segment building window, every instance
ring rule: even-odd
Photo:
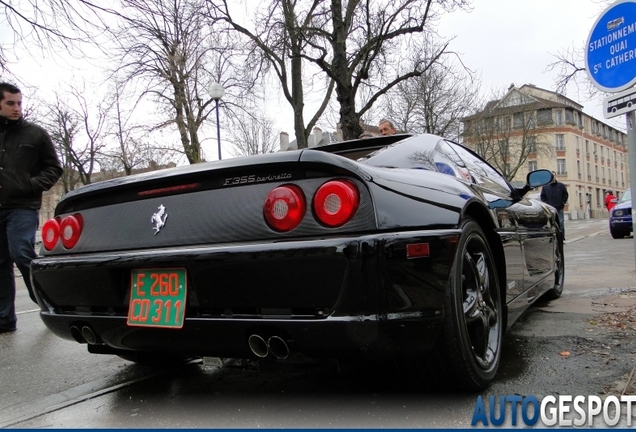
[[[580,161],[577,160],[577,172],[579,179],[581,176],[581,170]]]
[[[596,193],[596,207],[600,207],[600,201],[601,203],[600,194],[600,189],[598,188],[597,187],[595,191]]]
[[[576,148],[577,152],[580,151],[580,145],[579,138],[581,137],[576,136]]]
[[[536,144],[536,137],[534,136],[528,136],[526,139],[528,149],[528,153],[531,154],[535,154],[537,153]]]
[[[536,114],[537,118],[537,124],[542,125],[554,123],[553,122],[551,109],[539,109]]]
[[[566,167],[566,163],[565,159],[557,159],[557,174],[563,175],[567,174]]]
[[[529,172],[531,172],[537,170],[537,161],[530,161],[529,164]]]
[[[589,156],[589,140],[585,140],[585,151],[588,156]]]
[[[555,121],[556,125],[562,125],[563,123],[563,114],[562,110],[556,110],[555,113]]]
[[[507,116],[503,118],[503,123],[504,131],[510,131],[512,128],[512,118]]]
[[[565,150],[564,139],[564,135],[562,134],[557,134],[555,135],[556,139],[556,149],[559,150]]]

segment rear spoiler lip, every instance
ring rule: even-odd
[[[242,158],[227,159],[218,161],[204,162],[196,164],[164,169],[160,170],[120,177],[91,184],[85,185],[66,194],[64,199],[71,198],[77,195],[89,194],[106,188],[126,186],[126,185],[150,182],[159,179],[168,179],[173,177],[190,176],[196,176],[201,173],[220,170],[233,169],[253,165],[263,165],[269,163],[274,163],[297,162],[300,158],[300,151],[292,151],[290,152],[282,152],[251,156]]]
[[[363,181],[369,181],[373,178],[360,164],[344,157],[320,151],[301,150],[257,160],[249,157],[223,163],[207,163],[184,167],[174,168],[114,179],[87,185],[66,194],[56,206],[55,216],[95,206],[117,203],[188,191],[235,187],[260,176],[272,177],[262,181],[270,182],[293,181],[310,176],[321,175],[346,176],[355,177]],[[235,183],[223,184],[231,179],[236,179]],[[151,192],[148,196],[140,196],[144,192]],[[157,191],[158,195],[151,193]]]
[[[412,136],[406,134],[387,137],[379,137],[370,139],[341,142],[313,148],[272,153],[208,162],[165,169],[111,179],[83,186],[66,194],[58,204],[60,211],[72,207],[75,202],[101,195],[105,189],[125,190],[131,187],[138,188],[153,187],[152,184],[165,183],[170,183],[171,179],[178,179],[178,183],[198,182],[203,174],[210,173],[216,176],[231,176],[245,169],[266,171],[270,166],[275,170],[277,165],[284,165],[302,170],[328,166],[337,171],[341,171],[343,175],[353,175],[365,181],[372,181],[371,176],[364,166],[354,161],[338,155],[349,150],[364,149],[374,150]]]

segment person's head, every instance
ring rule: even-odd
[[[557,181],[556,172],[552,171],[551,174],[552,172],[552,178],[551,183],[556,183]]]
[[[379,131],[382,136],[391,135],[396,134],[397,131],[393,123],[389,120],[385,118],[379,121]]]
[[[614,193],[610,190],[607,190],[606,193],[606,195],[611,195]]]
[[[10,120],[18,120],[22,115],[22,95],[20,89],[11,83],[0,82],[0,116],[3,116]]]

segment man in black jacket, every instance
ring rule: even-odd
[[[569,197],[566,186],[562,183],[558,182],[556,178],[556,174],[553,170],[551,183],[543,186],[540,196],[541,201],[545,202],[555,208],[558,212],[560,228],[565,237],[564,224],[564,207]]]
[[[0,334],[16,330],[14,262],[20,271],[32,300],[36,301],[30,281],[30,263],[37,256],[34,248],[36,231],[39,223],[38,210],[41,205],[43,191],[50,189],[62,175],[62,169],[50,137],[44,129],[23,119],[22,114],[22,97],[20,89],[9,83],[0,83]]]

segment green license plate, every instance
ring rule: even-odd
[[[174,328],[178,329],[183,327],[185,311],[187,289],[186,282],[186,268],[162,268],[160,269],[133,269],[131,277],[131,292],[127,322],[127,326]]]

